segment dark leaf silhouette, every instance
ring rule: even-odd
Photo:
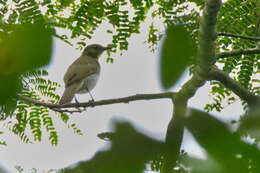
[[[259,151],[256,147],[245,142],[241,140],[239,136],[235,133],[232,133],[224,123],[218,120],[207,113],[192,109],[191,112],[191,116],[187,118],[186,125],[190,131],[194,136],[199,143],[208,153],[220,166],[222,172],[234,172],[247,173],[251,171],[254,172],[259,172],[260,170],[259,164],[260,159],[260,155]]]
[[[83,161],[76,165],[76,167],[67,169],[63,173],[79,173],[87,171],[89,173],[141,173],[145,170],[145,163],[146,163],[156,157],[160,152],[164,150],[164,146],[162,142],[159,142],[147,137],[144,135],[136,131],[130,124],[126,123],[117,123],[115,132],[112,139],[112,144],[111,148],[107,151],[101,151],[96,154],[90,161]]]
[[[170,25],[167,30],[167,34],[162,47],[160,67],[161,82],[163,87],[166,89],[168,89],[174,85],[184,71],[187,66],[190,59],[188,59],[195,55],[195,49],[193,46],[193,41],[191,36],[183,25]]]

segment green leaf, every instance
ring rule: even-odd
[[[217,162],[213,159],[209,157],[208,156],[207,160],[189,156],[184,156],[186,157],[181,158],[181,163],[187,167],[191,169],[192,167],[192,173],[224,173],[224,171]],[[188,173],[188,171],[186,172]]]
[[[216,160],[220,167],[222,173],[237,172],[243,173],[254,172],[259,172],[260,170],[259,164],[260,158],[260,154],[258,149],[253,145],[251,145],[241,140],[237,134],[232,133],[224,123],[218,120],[207,113],[192,109],[191,114],[186,120],[186,125],[189,130],[194,136],[198,142],[208,153],[214,160]],[[249,165],[250,163],[250,169],[248,165]]]
[[[22,24],[24,25],[20,25],[16,26],[12,34],[10,34],[9,39],[9,49],[12,53],[13,57],[13,63],[15,63],[16,69],[12,72],[23,72],[28,70],[33,69],[47,65],[50,61],[52,50],[52,43],[51,30],[47,29],[43,24]]]
[[[18,75],[14,75],[2,76],[0,74],[0,96],[1,94],[0,101],[0,105],[5,105],[11,109],[15,108],[16,104],[15,100],[12,98],[16,98],[16,93],[19,89],[19,79]],[[11,111],[10,109],[9,111]]]
[[[83,161],[79,163],[74,167],[70,167],[64,170],[64,173],[83,172],[94,173],[140,173],[144,172],[145,164],[149,161],[155,158],[165,149],[164,143],[154,140],[136,131],[130,124],[126,123],[117,123],[115,127],[115,132],[112,139],[112,145],[109,150],[105,151],[98,151],[92,159],[87,161]]]
[[[238,131],[243,134],[250,134],[251,136],[252,137],[258,139],[256,140],[260,140],[260,108],[252,110],[247,114],[249,115],[244,116],[241,121],[240,127],[239,127]]]
[[[183,25],[171,25],[167,30],[167,35],[162,47],[160,68],[161,83],[164,89],[168,89],[174,85],[180,77],[181,75],[184,71],[188,64],[189,60],[191,56],[195,55],[195,50],[192,43],[193,43],[193,39],[192,38]]]
[[[74,0],[60,0],[61,5],[63,8],[69,6],[70,4],[74,2]]]
[[[27,71],[47,65],[50,61],[51,54],[52,50],[52,41],[51,34],[50,30],[46,28],[43,24],[21,24],[17,25],[13,25],[10,33],[1,34],[0,45],[0,84],[1,82],[0,91],[1,96],[0,101],[1,106],[11,101],[15,98],[16,92],[19,92],[20,88],[19,82],[21,74]]]

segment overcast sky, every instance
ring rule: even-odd
[[[97,150],[108,147],[107,143],[99,139],[96,135],[101,132],[111,130],[111,120],[118,118],[132,122],[140,131],[159,140],[164,140],[167,126],[172,114],[172,105],[170,100],[163,99],[152,101],[142,101],[132,102],[128,104],[121,104],[90,108],[86,112],[71,115],[71,122],[75,122],[85,135],[79,136],[75,134],[60,121],[55,121],[59,137],[59,145],[56,147],[52,147],[46,136],[41,143],[31,144],[25,144],[21,143],[18,137],[8,132],[3,136],[9,146],[0,148],[0,156],[2,163],[11,167],[14,165],[20,165],[24,167],[32,167],[44,169],[65,167],[74,163],[80,160],[85,160],[91,158]],[[147,34],[148,25],[144,24],[142,28],[142,34],[134,35],[129,41],[129,49],[120,56],[119,54],[113,55],[114,59],[114,64],[107,64],[105,61],[107,55],[104,53],[100,59],[101,67],[101,75],[97,86],[92,90],[92,94],[96,100],[122,97],[136,94],[147,93],[154,93],[163,92],[159,80],[159,68],[158,66],[160,49],[154,53],[149,50],[147,44],[144,44]],[[64,86],[62,79],[66,69],[82,52],[78,51],[59,40],[55,39],[52,64],[48,67],[50,80],[51,79],[62,84],[62,87],[57,91],[61,94],[63,92]],[[197,94],[190,100],[189,105],[199,109],[203,109],[204,105],[210,102],[209,91],[208,85],[199,90]],[[225,109],[219,118],[227,122],[238,117],[241,111],[240,104],[233,104]],[[190,154],[197,156],[203,156],[202,152],[192,138],[186,131],[183,146]],[[108,36],[102,26],[86,44],[97,43],[107,45],[110,41],[110,36]],[[177,91],[181,84],[189,78],[186,73],[178,86],[172,89],[172,91]],[[78,97],[78,100],[84,102],[90,99],[87,94]],[[53,117],[55,120],[55,113]]]

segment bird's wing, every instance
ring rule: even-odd
[[[61,104],[63,104],[71,102],[74,96],[77,91],[79,83],[74,83],[70,85],[71,86],[66,87],[64,92],[59,102]]]
[[[74,63],[70,65],[64,77],[65,87],[67,87],[76,82],[78,82],[82,80],[88,76],[97,72],[98,70],[98,64],[97,66],[96,62],[89,61],[81,62],[75,61]]]

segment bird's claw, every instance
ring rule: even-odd
[[[75,96],[75,102],[78,107],[80,106],[80,103],[76,98]]]
[[[90,100],[89,100],[88,104],[89,103],[91,107],[94,107],[94,104],[95,100],[93,98]]]

